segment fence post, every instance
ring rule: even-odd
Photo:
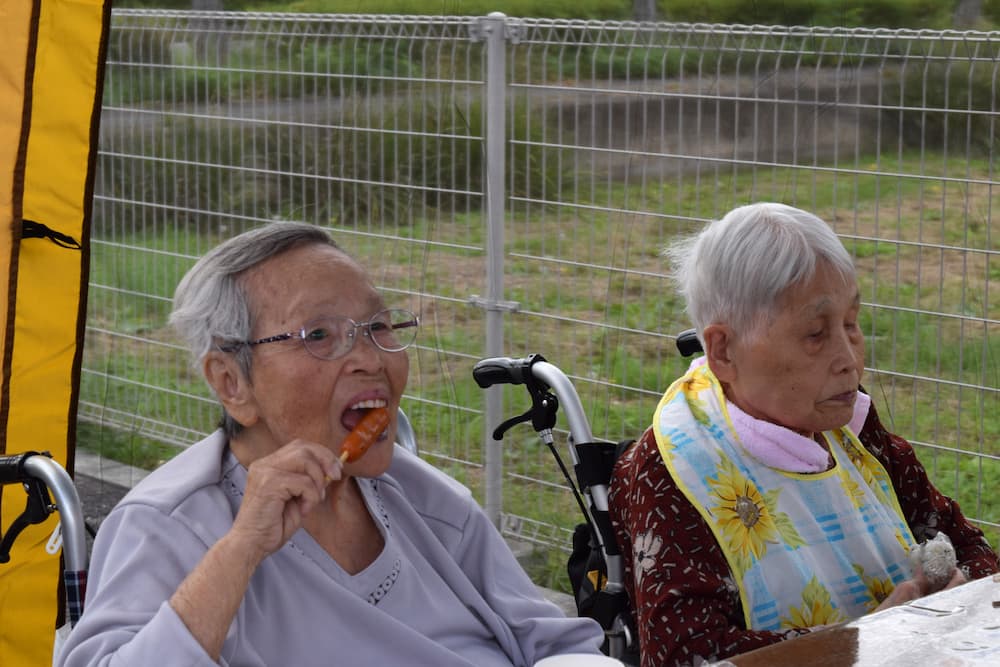
[[[502,12],[493,12],[472,27],[472,39],[484,39],[486,48],[484,103],[485,199],[486,249],[486,293],[483,299],[473,296],[470,300],[472,304],[486,310],[486,357],[504,356],[503,328],[504,324],[504,313],[516,310],[518,305],[504,300],[504,262],[505,188],[506,60],[507,18]],[[495,386],[486,390],[483,442],[485,457],[485,490],[484,509],[491,521],[499,528],[502,508],[503,468],[502,444],[492,439],[492,429],[503,420],[503,387]]]

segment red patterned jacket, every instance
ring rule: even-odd
[[[617,461],[608,495],[612,521],[625,566],[625,580],[636,621],[644,667],[699,664],[703,659],[722,659],[810,631],[804,627],[781,632],[749,631],[745,628],[739,594],[723,554],[707,524],[675,484],[661,458],[651,428]],[[998,571],[1000,562],[980,530],[967,521],[956,502],[941,494],[929,480],[909,443],[883,428],[873,404],[858,439],[882,463],[890,477],[906,519],[917,542],[933,537],[937,531],[944,531],[953,541],[960,563],[971,580]],[[637,561],[644,563],[640,589],[635,589],[634,569]],[[635,543],[632,538],[649,533],[661,538],[658,545],[653,541]]]

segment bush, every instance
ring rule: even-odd
[[[622,20],[630,18],[632,9],[632,0],[433,0],[364,0],[294,0],[290,2],[271,0],[260,0],[253,3],[253,9],[264,11],[286,11],[316,13],[355,13],[376,14],[484,16],[498,10],[509,16],[520,17],[607,20]]]
[[[995,25],[1000,25],[1000,0],[983,0],[982,5],[982,14],[983,18],[991,22]]]
[[[887,82],[882,103],[889,106],[901,105],[905,111],[891,109],[884,112],[892,125],[901,127],[903,144],[940,150],[949,145],[949,152],[964,152],[966,148],[975,153],[994,154],[1000,149],[1000,127],[995,118],[994,96],[996,85],[994,67],[989,62],[972,64],[965,60],[949,60],[938,54],[936,59],[932,48],[924,61],[917,60],[909,64],[900,77],[898,84]]]
[[[815,23],[825,25],[898,28],[945,27],[949,25],[951,10],[948,2],[940,0],[824,0],[824,7],[817,17]]]
[[[351,98],[343,100],[343,109],[333,109],[314,101],[317,116],[312,123],[247,123],[232,119],[169,118],[159,124],[109,126],[105,133],[116,149],[102,156],[97,185],[100,198],[95,210],[96,219],[130,219],[177,224],[219,222],[231,216],[265,219],[277,217],[347,224],[358,221],[394,225],[409,218],[414,207],[453,210],[478,210],[483,202],[485,159],[482,151],[483,119],[482,104],[477,99],[467,104],[428,95],[420,105],[390,104],[373,117],[370,105],[353,105]],[[530,118],[525,104],[520,102],[508,130],[513,143],[506,157],[512,161],[508,186],[511,196],[536,197],[560,191],[566,176],[559,148],[540,146],[548,133],[543,120]]]
[[[930,27],[947,25],[951,4],[940,0],[797,0],[793,2],[786,0],[706,0],[696,3],[685,0],[660,0],[659,6],[663,16],[672,21],[696,21],[700,22],[753,24],[888,27]]]
[[[672,21],[719,23],[802,25],[809,24],[824,0],[798,0],[792,3],[781,0],[708,0],[693,3],[688,0],[662,0],[659,4],[662,16]]]

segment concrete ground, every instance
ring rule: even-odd
[[[116,462],[79,449],[76,453],[74,482],[80,497],[85,523],[96,532],[105,517],[130,488],[147,475],[147,471]],[[550,589],[539,587],[544,596],[556,604],[568,615],[576,615],[575,603],[572,596]],[[530,551],[530,545],[513,542],[509,542],[516,556],[527,555]],[[87,538],[88,554],[92,544],[92,540],[89,534]]]
[[[85,523],[88,528],[87,542],[88,554],[92,546],[91,530],[96,531],[103,520],[111,510],[135,484],[148,474],[147,471],[110,460],[83,450],[77,450],[75,457],[75,468],[74,481],[81,503]]]

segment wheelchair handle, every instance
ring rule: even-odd
[[[697,335],[697,331],[692,328],[685,330],[678,334],[675,343],[678,350],[683,357],[690,357],[697,353],[703,352],[703,348]]]
[[[28,451],[17,455],[0,456],[0,485],[19,483],[42,482],[55,500],[55,509],[59,511],[63,540],[63,554],[67,570],[82,571],[87,570],[87,557],[84,519],[78,493],[71,478],[62,466],[53,460],[47,452]]]
[[[63,567],[62,575],[66,598],[65,607],[70,627],[74,627],[81,617],[86,593],[88,557],[85,538],[86,528],[78,492],[70,476],[64,468],[52,458],[49,452],[26,452],[17,455],[0,457],[0,484],[22,483],[27,496],[26,508],[11,524],[5,534],[0,534],[0,563],[9,562],[13,543],[26,527],[44,522],[52,512],[59,511]],[[55,546],[51,538],[45,550]]]
[[[46,456],[33,456],[26,460],[24,466],[26,472],[45,482],[53,497],[60,516],[63,540],[63,554],[67,571],[83,571],[87,570],[86,531],[81,504],[77,490],[67,471],[57,462]]]
[[[496,357],[484,359],[476,363],[473,369],[473,376],[478,385],[484,389],[498,384],[527,385],[532,389],[540,385],[551,389],[559,400],[567,419],[570,433],[576,443],[585,443],[593,441],[590,427],[575,389],[564,373],[557,367],[546,361],[542,355],[536,353],[522,358]]]
[[[506,357],[496,357],[484,359],[476,363],[473,369],[473,376],[478,385],[484,389],[500,384],[510,384],[514,385],[523,384],[531,377],[531,366],[538,361],[545,361],[540,355],[534,354],[527,357],[517,359]]]
[[[30,476],[25,473],[24,468],[24,462],[30,457],[38,454],[38,452],[30,451],[14,455],[10,455],[0,456],[0,485],[12,484],[26,481]]]

